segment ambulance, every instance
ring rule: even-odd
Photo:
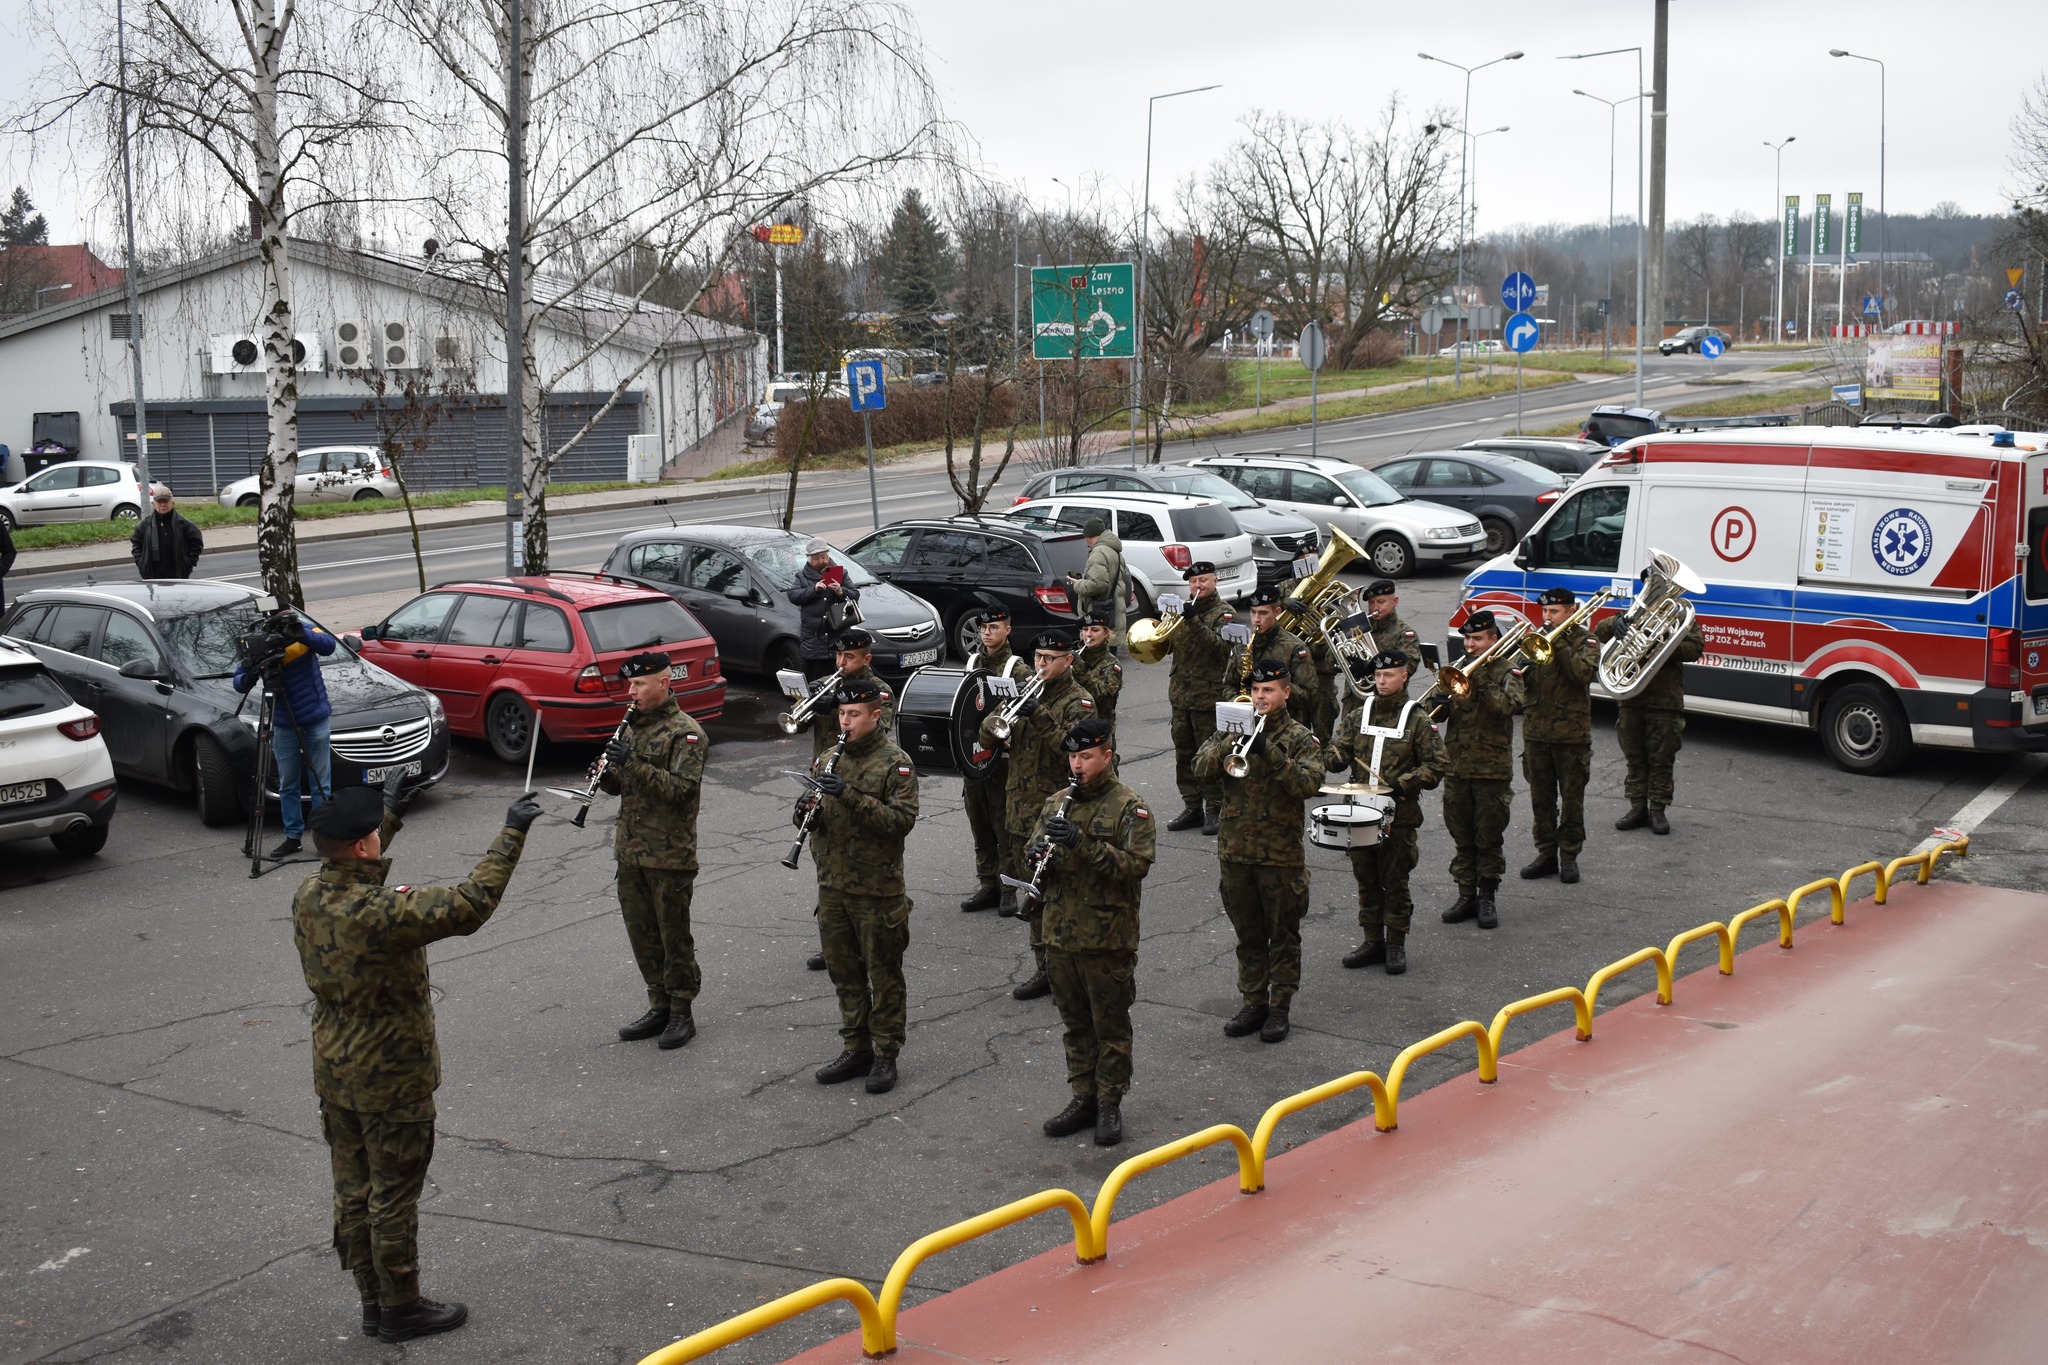
[[[2048,750],[2048,436],[1993,427],[1779,427],[1660,431],[1620,445],[1574,483],[1515,549],[1470,573],[1454,627],[1471,609],[1516,610],[1540,627],[1537,595],[1558,584],[1585,598],[1607,587],[1615,593],[1599,618],[1625,607],[1653,550],[1677,556],[1706,586],[1692,601],[1707,643],[1701,660],[1684,666],[1688,711],[1813,729],[1840,767],[1865,774],[1896,770],[1918,745],[1994,751]]]

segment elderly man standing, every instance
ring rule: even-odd
[[[185,579],[190,577],[204,549],[203,536],[195,524],[175,510],[175,501],[171,490],[161,483],[151,487],[152,512],[141,517],[131,537],[131,556],[142,579]]]
[[[807,562],[786,594],[790,602],[800,608],[799,644],[806,678],[813,681],[831,675],[835,670],[836,641],[843,630],[859,622],[859,589],[847,580],[844,569],[834,562],[829,544],[815,537],[805,547]]]
[[[1090,549],[1082,573],[1068,576],[1075,590],[1077,615],[1085,622],[1095,607],[1107,604],[1113,615],[1114,643],[1121,643],[1125,639],[1128,575],[1119,537],[1107,530],[1100,516],[1090,516],[1083,525],[1083,535]]]

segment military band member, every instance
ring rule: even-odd
[[[1398,598],[1396,584],[1389,579],[1378,579],[1369,584],[1366,590],[1368,627],[1378,650],[1396,650],[1409,658],[1411,675],[1421,667],[1422,657],[1419,638],[1416,632],[1407,626],[1398,613]]]
[[[1107,605],[1096,605],[1081,626],[1082,648],[1076,660],[1074,672],[1077,681],[1093,700],[1097,716],[1111,726],[1113,737],[1117,700],[1123,684],[1123,671],[1115,653],[1111,612]]]
[[[1279,1043],[1289,1035],[1291,1002],[1300,984],[1300,924],[1308,906],[1308,879],[1303,852],[1303,802],[1319,789],[1325,768],[1321,748],[1308,729],[1288,715],[1291,669],[1288,660],[1262,659],[1252,667],[1252,705],[1263,724],[1249,744],[1245,777],[1226,777],[1226,763],[1243,737],[1218,731],[1203,744],[1194,763],[1201,780],[1221,782],[1225,793],[1217,848],[1221,869],[1221,896],[1237,938],[1238,987],[1244,1004],[1224,1027],[1225,1036],[1241,1037],[1257,1031],[1264,1042]]]
[[[892,732],[895,716],[894,693],[872,670],[872,634],[862,627],[853,627],[841,632],[835,643],[834,669],[841,681],[869,681],[875,683],[882,693],[881,729],[886,736]],[[812,712],[807,724],[813,734],[815,762],[838,742],[837,706],[828,698]],[[822,950],[808,957],[806,965],[809,970],[824,971],[827,965]]]
[[[1675,795],[1674,769],[1685,726],[1683,664],[1698,660],[1704,651],[1704,636],[1696,617],[1672,654],[1644,688],[1633,697],[1618,704],[1615,734],[1626,761],[1625,791],[1630,809],[1614,823],[1617,830],[1632,830],[1647,824],[1658,836],[1670,833],[1666,809]],[[1599,623],[1593,634],[1603,646],[1618,638],[1623,616],[1618,614]]]
[[[1497,655],[1470,674],[1471,690],[1464,699],[1450,698],[1444,736],[1446,760],[1442,802],[1445,823],[1456,847],[1449,871],[1458,888],[1458,900],[1441,915],[1446,924],[1476,918],[1481,929],[1498,927],[1496,893],[1505,869],[1504,834],[1511,813],[1513,716],[1524,700],[1524,685],[1512,670],[1516,656]],[[1466,659],[1475,659],[1502,637],[1492,611],[1473,611],[1461,628]]]
[[[1235,686],[1224,683],[1225,666],[1234,646],[1219,633],[1238,617],[1219,597],[1215,565],[1208,561],[1194,561],[1182,574],[1188,585],[1188,599],[1180,613],[1182,620],[1165,642],[1172,658],[1168,684],[1170,731],[1175,750],[1175,781],[1185,808],[1165,826],[1175,832],[1201,826],[1206,835],[1217,835],[1223,795],[1219,780],[1203,781],[1195,776],[1193,761],[1204,740],[1214,733],[1214,704],[1235,695]]]
[[[992,707],[979,732],[980,744],[1005,750],[1009,757],[1005,850],[1010,860],[1003,873],[1016,880],[1026,879],[1025,852],[1039,824],[1039,812],[1046,798],[1069,784],[1068,766],[1059,745],[1074,724],[1095,714],[1092,699],[1073,677],[1073,644],[1063,632],[1045,631],[1033,639],[1033,663],[1044,686],[1038,697],[1026,703],[1007,739],[997,739],[991,727],[1002,707]],[[1015,999],[1036,999],[1050,993],[1042,934],[1042,906],[1035,903],[1020,909],[1027,920],[1034,963],[1032,974],[1012,991]]]
[[[1325,762],[1333,773],[1351,768],[1351,780],[1389,787],[1396,803],[1377,843],[1348,850],[1358,890],[1361,943],[1341,960],[1348,969],[1383,963],[1388,976],[1406,972],[1405,943],[1414,913],[1409,879],[1419,859],[1418,832],[1423,820],[1419,792],[1438,787],[1444,763],[1443,744],[1431,722],[1427,705],[1409,698],[1411,666],[1407,655],[1389,648],[1371,659],[1375,696],[1360,705],[1337,735]]]
[[[1520,876],[1528,880],[1555,874],[1566,884],[1580,881],[1577,858],[1584,845],[1584,793],[1590,777],[1592,733],[1589,686],[1598,672],[1599,646],[1582,626],[1576,623],[1553,639],[1553,655],[1548,665],[1530,662],[1523,672],[1527,695],[1522,723],[1524,775],[1530,788],[1536,858],[1521,869]],[[1547,589],[1538,597],[1546,630],[1555,628],[1572,614],[1577,600],[1571,589],[1559,586]]]
[[[1007,855],[1007,825],[1005,811],[1008,781],[1008,761],[999,748],[993,761],[982,775],[967,775],[963,781],[963,803],[973,841],[977,891],[959,904],[961,910],[970,912],[1001,908],[1005,915],[1016,914],[1014,893],[1000,885],[999,875],[1013,863]],[[986,611],[979,628],[980,648],[967,659],[968,670],[978,670],[1022,684],[1030,675],[1030,665],[1010,651],[1011,622],[1007,612],[997,607]]]
[[[819,933],[840,1009],[843,1052],[814,1075],[819,1084],[834,1084],[865,1075],[868,1093],[886,1093],[897,1083],[897,1059],[905,1040],[907,1004],[903,964],[913,903],[904,892],[904,843],[918,815],[918,786],[910,758],[881,729],[882,690],[875,681],[855,681],[838,688],[839,726],[848,740],[831,772],[822,758],[811,769],[819,787],[798,804],[792,821],[800,826],[809,805],[817,805],[810,845],[817,873]]]
[[[614,843],[619,901],[630,944],[648,993],[648,1011],[618,1030],[621,1040],[632,1041],[657,1035],[660,1049],[682,1048],[696,1034],[691,1005],[702,984],[689,920],[697,868],[697,822],[709,739],[699,723],[681,710],[670,691],[670,657],[652,650],[629,658],[619,666],[632,702],[625,729],[607,745],[600,789],[622,797]]]
[[[1320,679],[1305,642],[1282,624],[1281,593],[1269,587],[1256,590],[1250,600],[1249,614],[1252,637],[1248,644],[1235,644],[1225,664],[1225,689],[1232,697],[1240,694],[1254,660],[1269,659],[1284,661],[1290,670],[1289,715],[1312,730]]]
[[[460,1327],[468,1316],[464,1304],[432,1301],[419,1293],[418,1205],[434,1147],[435,1093],[441,1078],[426,946],[443,938],[476,933],[498,907],[540,807],[530,791],[513,803],[487,853],[465,881],[454,887],[385,886],[391,865],[384,853],[402,825],[397,815],[400,775],[394,773],[384,788],[345,787],[311,813],[309,824],[322,867],[294,893],[292,927],[306,982],[313,995],[312,1050],[314,1081],[333,1176],[333,1246],[359,1289],[362,1333],[392,1343]]]
[[[1318,740],[1327,748],[1343,706],[1344,685],[1337,679],[1341,661],[1316,623],[1318,618],[1313,605],[1303,598],[1288,595],[1282,605],[1292,617],[1283,616],[1282,622],[1304,639],[1317,679],[1310,716],[1306,720]],[[1301,586],[1304,578],[1290,585],[1289,593]]]
[[[1114,776],[1111,727],[1098,716],[1073,724],[1062,741],[1075,799],[1064,818],[1056,818],[1064,791],[1043,804],[1040,836],[1052,858],[1041,881],[1047,971],[1063,1027],[1068,1079],[1073,1098],[1065,1109],[1042,1125],[1048,1136],[1067,1136],[1093,1123],[1095,1144],[1108,1147],[1122,1141],[1120,1103],[1132,1080],[1132,1027],[1141,884],[1155,857],[1155,832],[1150,812],[1139,796]]]

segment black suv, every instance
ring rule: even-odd
[[[1068,576],[1083,571],[1089,547],[1080,532],[963,516],[949,518],[917,518],[894,523],[852,544],[846,553],[873,575],[932,604],[939,613],[947,639],[962,662],[978,647],[978,630],[989,609],[1008,610],[1016,639],[1027,640],[1032,632],[1047,628],[1075,629],[1079,622]]]

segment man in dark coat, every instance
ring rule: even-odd
[[[131,556],[142,579],[185,579],[190,577],[204,549],[202,533],[192,522],[174,510],[174,498],[168,486],[156,483],[152,488],[152,512],[142,517],[131,537]]]
[[[800,608],[799,642],[806,678],[813,681],[831,675],[835,670],[836,639],[850,625],[857,624],[858,614],[847,612],[848,606],[859,603],[859,589],[848,580],[843,568],[834,562],[828,543],[815,537],[806,544],[807,563],[787,592],[788,601]]]

